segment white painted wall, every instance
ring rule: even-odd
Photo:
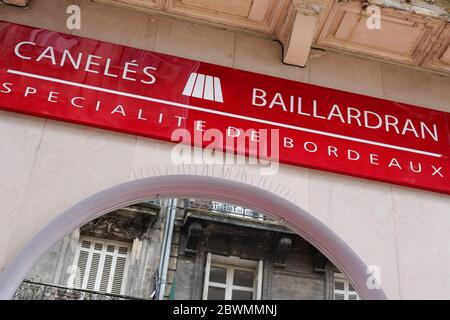
[[[382,273],[382,285],[389,298],[450,298],[450,200],[449,196],[317,171],[283,165],[278,175],[261,180],[255,179],[257,172],[254,167],[231,168],[229,179],[238,179],[278,193],[288,193],[287,198],[311,213],[331,228],[358,253],[367,264],[380,265]],[[109,187],[144,176],[159,174],[206,173],[196,166],[181,168],[166,165],[172,145],[158,141],[0,111],[0,271],[25,244],[52,219],[71,206],[91,195]],[[89,1],[35,1],[29,10],[1,7],[0,19],[65,32],[65,11],[68,4],[79,3],[82,10],[82,29],[73,33],[79,35],[261,73],[442,110],[450,111],[450,78],[420,72],[393,65],[332,53],[313,51],[306,67],[302,69],[281,64],[281,48],[278,43],[245,35],[136,12],[129,12],[93,4]],[[210,175],[220,176],[221,169],[208,170]]]

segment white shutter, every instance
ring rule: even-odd
[[[124,278],[126,267],[128,251],[129,251],[127,247],[120,246],[115,250],[119,251],[116,253],[116,257],[114,273],[112,284],[111,293],[120,294],[121,294],[122,290],[122,286]]]
[[[77,271],[75,277],[74,283],[74,287],[81,288],[83,283],[86,271],[87,265],[88,262],[91,242],[86,240],[85,240],[81,242],[78,259],[77,264]]]
[[[87,274],[88,275],[87,280],[87,282],[85,288],[89,290],[95,290],[96,288],[96,282],[98,274],[101,255],[101,254],[97,252],[93,252],[95,253],[92,253],[91,261],[89,270]]]
[[[123,294],[123,285],[127,269],[127,265],[130,248],[129,244],[82,237],[77,258],[77,263],[78,271],[74,282],[74,286],[79,288],[115,294]]]
[[[106,255],[102,274],[99,289],[99,291],[103,292],[107,292],[108,288],[108,285],[112,268],[113,256],[109,255]]]

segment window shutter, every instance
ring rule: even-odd
[[[113,256],[109,255],[108,254],[105,258],[105,260],[102,275],[100,283],[99,291],[103,292],[107,292],[108,288],[108,286],[111,270],[113,260]]]
[[[119,247],[118,250],[114,273],[114,277],[113,277],[111,293],[118,294],[120,294],[122,290],[122,285],[124,277],[126,266],[127,257],[128,249],[127,247]]]
[[[335,281],[335,290],[344,291],[345,291],[345,282],[343,281]]]
[[[78,261],[77,264],[77,270],[75,278],[74,286],[80,288],[82,287],[85,276],[89,255],[90,250],[91,242],[86,240],[83,240],[81,244]]]
[[[99,268],[100,258],[101,254],[95,251],[92,255],[88,276],[87,282],[86,289],[91,290],[95,290],[95,286],[97,277],[97,275]]]
[[[123,290],[123,284],[127,268],[128,255],[130,250],[126,244],[106,241],[95,239],[82,239],[79,250],[77,263],[78,271],[75,279],[74,286],[79,288],[115,294],[122,294]]]

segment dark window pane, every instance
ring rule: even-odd
[[[210,300],[225,300],[225,289],[223,288],[209,287],[208,290],[208,294],[207,299]]]
[[[232,300],[252,300],[253,296],[253,292],[236,290],[233,290],[232,295]]]
[[[345,290],[345,283],[341,281],[335,281],[335,290],[343,290],[341,291]]]
[[[334,299],[337,300],[345,300],[345,295],[342,293],[335,293],[334,295]]]
[[[219,267],[213,266],[211,266],[210,271],[209,281],[212,282],[222,283],[225,284],[226,282],[227,269]]]
[[[236,269],[235,268],[234,273],[233,284],[235,285],[254,288],[253,287],[254,275],[254,272]]]
[[[349,283],[349,290],[351,291],[355,291],[355,290],[351,283]]]
[[[355,294],[349,294],[348,298],[349,296],[348,300],[357,300],[357,295]]]

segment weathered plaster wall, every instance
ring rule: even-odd
[[[238,179],[278,193],[282,190],[289,190],[287,198],[311,213],[331,228],[358,253],[367,264],[380,265],[382,273],[382,285],[389,298],[450,298],[450,197],[444,195],[290,166],[282,166],[278,175],[262,179],[251,179],[257,174],[256,167],[244,166],[230,168],[228,179]],[[112,186],[144,176],[158,174],[206,173],[196,166],[174,167],[167,163],[171,144],[142,138],[0,111],[0,271],[33,235],[64,210],[93,194]],[[281,49],[278,43],[245,35],[136,12],[129,12],[93,4],[89,1],[37,1],[28,10],[0,7],[0,19],[65,32],[65,11],[68,4],[79,3],[82,10],[82,28],[74,33],[79,35],[281,77],[442,110],[450,111],[450,79],[407,69],[397,66],[331,53],[313,51],[306,67],[302,69],[280,64]],[[221,176],[224,172],[217,167],[208,169],[210,175]]]

